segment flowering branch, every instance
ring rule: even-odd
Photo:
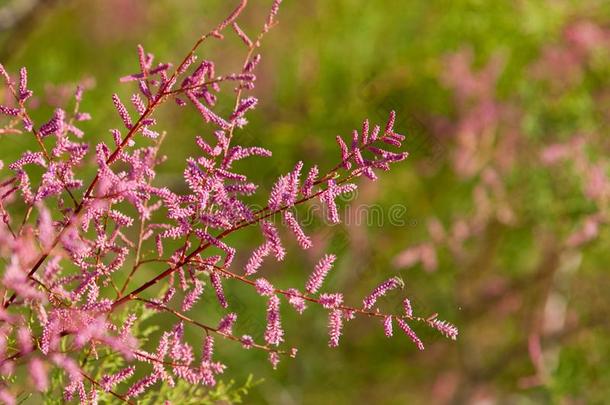
[[[295,358],[297,348],[283,349],[286,339],[279,310],[284,299],[300,314],[312,303],[328,311],[329,346],[338,347],[344,323],[358,315],[379,321],[387,337],[391,336],[394,321],[421,350],[424,346],[408,323],[424,323],[454,340],[458,329],[434,315],[426,318],[415,316],[409,300],[405,299],[402,314],[388,314],[377,308],[378,299],[405,286],[397,277],[380,284],[364,299],[362,308],[344,304],[343,293],[324,291],[324,284],[338,258],[329,254],[323,256],[302,288],[280,289],[264,278],[253,278],[269,256],[280,262],[288,255],[276,222],[279,216],[302,250],[312,248],[313,242],[297,219],[297,208],[316,198],[326,209],[326,219],[331,223],[340,223],[336,198],[356,190],[359,177],[377,180],[377,173],[408,157],[401,149],[405,136],[394,132],[395,112],[391,113],[386,125],[370,128],[367,120],[360,131],[352,131],[350,143],[337,136],[341,161],[323,176],[315,164],[305,174],[303,161],[275,181],[264,208],[255,208],[249,199],[259,187],[234,167],[245,158],[269,158],[273,152],[258,146],[245,147],[234,143],[238,130],[247,124],[247,115],[258,106],[258,98],[246,94],[254,88],[255,70],[262,56],[255,54],[263,38],[276,23],[280,0],[275,0],[260,32],[252,39],[237,21],[248,1],[242,0],[221,23],[199,38],[175,70],[170,63],[153,64],[154,56],[137,46],[139,71],[120,79],[138,86],[127,105],[116,94],[111,98],[124,129],[110,129],[114,148],[101,141],[93,147],[96,175],[86,187],[77,177],[89,149],[77,124],[91,117],[79,110],[83,88],[77,89],[75,107],[69,119],[62,108],[36,130],[24,101],[31,95],[22,69],[19,89],[12,88],[20,107],[0,106],[0,114],[9,117],[3,131],[12,132],[19,123],[39,140],[41,152],[25,152],[7,167],[15,174],[0,183],[0,242],[7,247],[0,250],[7,264],[1,280],[5,291],[0,317],[0,354],[2,370],[26,365],[37,390],[44,391],[49,387],[48,370],[61,368],[68,379],[63,389],[67,401],[77,397],[83,402],[93,401],[100,390],[128,403],[159,382],[174,386],[177,380],[213,387],[226,366],[213,358],[214,337],[239,342],[246,349],[255,348],[266,352],[274,369],[284,354]],[[155,182],[156,167],[164,161],[162,142],[166,135],[156,131],[155,111],[170,98],[180,106],[191,104],[212,132],[194,138],[199,152],[187,158],[183,175],[187,191],[177,192]],[[249,285],[267,301],[264,342],[257,343],[250,335],[236,336],[232,330],[239,318],[223,290],[226,278]],[[244,60],[237,72],[217,75],[213,60],[197,60],[196,50],[210,37],[221,39],[232,31],[247,47]],[[228,236],[258,224],[264,242],[253,250],[241,276],[234,268],[234,258],[243,253],[228,244]],[[205,325],[189,314],[206,290],[211,289],[225,312],[217,326]],[[86,372],[91,359],[99,359],[100,349],[128,364],[95,380]],[[161,329],[157,340],[141,333],[137,327],[146,317],[163,312],[171,314],[176,322]],[[224,82],[234,85],[235,99],[232,110],[225,114],[215,108]],[[133,287],[135,275],[144,264],[161,263],[168,267]],[[189,324],[205,331],[200,356],[196,354],[184,331]],[[13,208],[25,202],[26,213],[17,232],[12,226]],[[42,176],[30,178],[26,166],[42,167]],[[158,285],[164,286],[154,298],[143,297]],[[69,195],[76,206],[66,209],[64,195]],[[116,392],[118,384],[130,384],[123,395]],[[71,194],[74,189],[83,191],[79,202]],[[0,394],[12,399],[10,386]],[[71,356],[83,354],[79,363]],[[136,374],[141,379],[127,383]],[[13,354],[6,353],[10,341]],[[10,88],[11,78],[3,72]]]

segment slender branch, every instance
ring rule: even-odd
[[[157,302],[138,297],[133,300],[140,301],[170,313],[182,320],[188,323],[198,327],[208,332],[212,332],[218,334],[227,339],[239,342],[241,342],[240,338],[234,335],[220,331],[218,328],[211,327],[195,320],[177,311]],[[288,352],[280,350],[264,345],[253,343],[252,347],[270,352],[275,352],[279,354],[288,354]]]

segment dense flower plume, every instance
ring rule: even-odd
[[[77,88],[72,109],[57,109],[45,123],[32,120],[28,101],[32,96],[25,67],[15,79],[0,65],[0,73],[12,98],[0,107],[5,120],[0,133],[32,137],[40,149],[23,152],[17,160],[0,164],[2,177],[0,185],[0,252],[6,264],[1,278],[4,291],[0,340],[1,373],[0,396],[5,403],[16,403],[15,367],[26,366],[34,390],[47,391],[54,368],[64,372],[64,398],[93,403],[102,391],[128,403],[159,383],[174,386],[178,380],[212,387],[226,367],[214,357],[214,345],[220,340],[233,340],[244,347],[268,352],[270,362],[276,368],[283,354],[294,358],[297,349],[283,346],[290,336],[283,330],[280,311],[283,300],[299,314],[312,305],[328,313],[329,347],[338,346],[345,322],[357,316],[379,319],[387,336],[391,336],[394,321],[420,349],[423,345],[409,324],[424,323],[455,340],[457,329],[445,321],[415,316],[406,298],[403,314],[382,313],[376,301],[404,285],[397,277],[378,285],[360,305],[348,306],[346,296],[336,292],[320,292],[338,259],[332,254],[323,255],[302,285],[280,290],[266,279],[254,276],[267,260],[283,261],[288,253],[282,242],[280,227],[285,226],[303,250],[314,244],[298,220],[297,207],[314,198],[323,203],[329,223],[341,222],[336,198],[357,188],[353,181],[362,176],[372,180],[408,155],[400,150],[404,136],[394,132],[394,111],[384,125],[370,128],[367,120],[360,131],[353,131],[349,142],[337,136],[341,158],[336,166],[325,172],[315,164],[305,171],[306,163],[300,162],[274,183],[265,208],[255,209],[250,197],[259,189],[239,168],[239,160],[270,158],[271,150],[236,145],[237,135],[259,100],[247,93],[254,89],[261,39],[276,23],[280,0],[275,0],[260,33],[252,38],[236,23],[247,2],[243,0],[224,21],[199,39],[179,65],[155,61],[154,56],[138,45],[138,71],[120,79],[137,90],[129,99],[114,94],[111,98],[123,128],[110,129],[111,142],[86,143],[79,123],[92,117],[79,109],[85,88]],[[187,192],[179,192],[156,182],[155,168],[166,159],[162,154],[164,138],[173,136],[158,129],[154,112],[168,100],[200,115],[206,134],[193,139],[198,152],[185,160],[183,176]],[[233,335],[239,318],[224,290],[225,283],[243,283],[266,301],[266,325],[262,342],[248,335]],[[239,71],[219,75],[212,60],[200,60],[196,54],[202,43],[236,34],[244,43],[247,54]],[[138,334],[138,307],[175,318],[175,322],[151,341]],[[213,296],[226,311],[215,326],[203,324],[191,314],[205,293]],[[248,252],[239,252],[226,241],[227,236],[247,227],[260,227],[263,243]],[[87,360],[119,357],[123,366],[97,379],[88,373]],[[215,107],[226,85],[236,93],[233,111],[227,112]],[[195,349],[185,338],[186,327],[202,330],[201,346]],[[154,264],[166,266],[143,283],[145,268]],[[97,173],[91,181],[81,174],[86,164],[94,163]],[[243,270],[233,263],[239,253],[250,257]]]

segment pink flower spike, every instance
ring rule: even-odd
[[[211,362],[212,360],[214,348],[214,337],[211,335],[206,335],[206,336],[203,343],[202,352],[202,361],[207,362]]]
[[[452,340],[456,340],[459,332],[456,326],[446,321],[443,321],[435,318],[428,323],[444,335]]]
[[[224,292],[222,285],[221,279],[217,272],[215,271],[214,271],[210,273],[210,277],[211,283],[215,291],[217,297],[220,304],[223,308],[227,308],[228,307],[228,303],[225,297]]]
[[[305,235],[300,225],[294,216],[290,211],[284,211],[284,218],[286,222],[288,227],[292,232],[295,236],[299,245],[303,249],[309,249],[312,245],[311,239]]]
[[[367,145],[369,140],[369,120],[367,119],[363,122],[362,129],[362,143],[363,145]]]
[[[326,206],[327,216],[328,221],[332,224],[336,224],[340,223],[340,219],[337,205],[335,201],[337,190],[336,182],[332,179],[328,181],[328,187],[320,196],[320,201]]]
[[[126,128],[131,129],[133,125],[132,122],[131,118],[126,108],[122,102],[117,94],[113,94],[112,98],[115,107]]]
[[[280,360],[279,354],[277,352],[273,351],[274,352],[270,352],[268,357],[273,369],[276,370]]]
[[[239,37],[248,47],[252,47],[252,42],[248,36],[243,31],[236,22],[232,22],[232,27],[233,29]]]
[[[105,375],[101,378],[100,383],[101,388],[105,391],[108,392],[114,388],[118,384],[130,378],[134,374],[135,368],[134,366],[130,366],[123,369],[117,373],[110,375]]]
[[[16,108],[13,108],[2,105],[0,105],[0,113],[9,116],[19,116],[19,115],[21,112],[21,110]]]
[[[352,139],[351,150],[355,151],[359,149],[358,147],[359,145],[359,134],[357,130],[353,130],[352,133]]]
[[[186,94],[189,99],[201,114],[203,118],[206,122],[211,122],[215,124],[220,128],[224,130],[228,130],[231,128],[231,124],[219,116],[203,104],[191,91],[187,91]]]
[[[410,318],[413,316],[413,312],[411,303],[409,299],[407,298],[406,297],[403,301],[403,305],[404,311],[406,316]]]
[[[311,168],[308,174],[306,179],[303,184],[301,192],[302,192],[303,196],[307,197],[311,196],[313,190],[314,184],[317,178],[318,174],[318,169],[317,165]]]
[[[256,273],[259,268],[260,268],[265,257],[269,255],[271,251],[269,243],[265,242],[260,246],[256,249],[253,252],[245,267],[245,275],[248,276]]]
[[[230,313],[221,319],[217,328],[218,332],[223,334],[230,335],[232,334],[232,329],[234,324],[237,319],[237,314],[233,313]]]
[[[424,346],[422,342],[412,329],[410,327],[404,320],[400,318],[396,318],[397,323],[400,327],[405,333],[416,345],[419,350],[424,350]]]
[[[135,383],[130,387],[125,395],[127,399],[136,397],[140,395],[146,391],[146,389],[155,384],[159,380],[159,376],[157,374],[153,374],[143,378]]]
[[[341,165],[347,170],[351,169],[351,164],[349,161],[349,155],[348,148],[341,136],[337,135],[336,138],[337,144],[339,145],[341,153]]]
[[[376,125],[373,129],[373,130],[370,136],[370,141],[374,141],[378,139],[378,135],[379,135],[381,129],[379,125]]]
[[[393,277],[377,286],[372,292],[372,293],[363,300],[363,307],[369,311],[376,303],[377,299],[385,295],[390,291],[397,288],[404,288],[404,283],[401,278],[397,277]]]
[[[19,92],[18,96],[20,101],[22,102],[26,100],[32,96],[32,91],[28,90],[27,87],[27,81],[28,77],[27,75],[27,71],[25,67],[20,68]]]
[[[385,336],[388,337],[392,337],[393,335],[393,329],[392,316],[385,316],[383,320],[383,324]]]
[[[282,245],[277,228],[269,221],[264,220],[259,223],[262,229],[263,236],[264,236],[270,249],[274,254],[278,261],[282,261],[284,258],[286,253]]]
[[[336,255],[328,254],[321,259],[315,267],[306,284],[306,291],[311,294],[315,294],[319,290],[325,279],[328,273],[331,269],[333,264],[336,259]]]
[[[241,117],[249,110],[254,109],[258,101],[259,100],[254,97],[249,97],[240,101],[240,103],[233,113],[230,118],[231,120],[235,120],[236,118]]]
[[[386,125],[384,132],[385,135],[389,135],[392,134],[395,121],[396,117],[396,115],[395,111],[391,111],[390,114],[389,118]]]
[[[146,74],[150,66],[147,60],[146,53],[142,45],[138,43],[137,47],[138,59],[140,67],[140,70],[143,75],[147,75]]]
[[[343,321],[342,311],[339,309],[333,309],[329,314],[328,326],[329,328],[329,347],[337,347],[339,344],[339,339],[342,333]]]
[[[283,338],[284,332],[281,325],[280,314],[279,309],[280,301],[277,295],[272,295],[269,299],[267,309],[267,324],[264,336],[266,341],[269,345],[273,345],[277,346],[284,340]]]
[[[281,5],[282,0],[274,0],[271,7],[270,11],[268,15],[267,20],[264,26],[264,32],[270,31],[269,30],[274,25],[276,17],[279,11],[280,3]]]
[[[199,299],[203,291],[203,283],[199,280],[195,280],[194,286],[186,295],[182,304],[182,311],[185,312],[190,310]]]

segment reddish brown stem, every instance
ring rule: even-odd
[[[163,310],[167,312],[171,313],[178,318],[186,322],[205,330],[207,332],[212,332],[220,335],[224,338],[238,342],[241,342],[241,339],[237,336],[219,331],[218,328],[211,327],[195,320],[185,315],[166,306],[156,302],[138,297],[135,300],[147,303],[147,304]],[[287,352],[283,351],[264,345],[253,343],[252,347],[270,352],[275,352],[279,354],[288,354]]]

